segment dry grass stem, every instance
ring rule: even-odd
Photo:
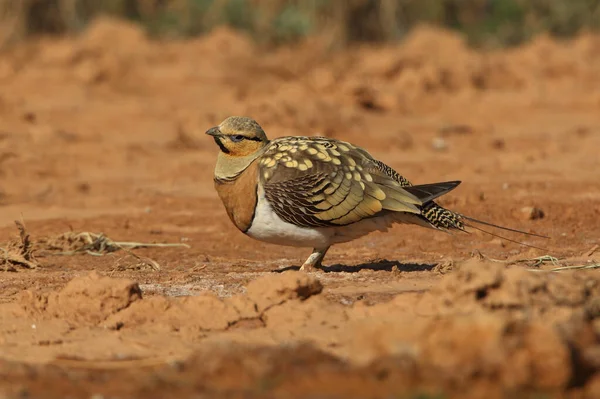
[[[119,250],[127,251],[131,249],[155,247],[181,247],[190,248],[189,245],[182,243],[151,243],[129,242],[118,242],[114,241],[102,233],[80,232],[67,232],[54,237],[50,237],[39,241],[38,246],[40,251],[39,256],[54,255],[74,255],[80,253],[86,253],[93,256],[102,256],[108,253],[115,252]]]
[[[584,255],[589,257],[593,255],[600,247],[599,245],[595,245]]]
[[[179,243],[159,243],[121,242],[114,241],[102,233],[80,232],[69,232],[60,234],[56,236],[43,238],[36,241],[32,241],[23,221],[14,221],[19,231],[19,237],[7,243],[4,247],[0,247],[0,270],[9,271],[17,271],[21,268],[30,269],[37,269],[40,265],[33,253],[39,257],[50,256],[71,256],[79,254],[86,254],[94,256],[101,256],[121,250],[127,253],[126,257],[118,260],[115,270],[135,269],[136,270],[149,269],[157,271],[161,269],[159,263],[155,260],[137,255],[131,249],[155,247],[161,248],[172,247],[181,247],[190,248],[189,244]],[[121,265],[121,260],[130,257],[135,259],[135,264]]]
[[[16,271],[20,268],[32,269],[36,269],[39,265],[33,253],[32,243],[30,239],[30,236],[23,222],[21,221],[14,221],[19,231],[19,238],[15,240],[10,241],[5,248],[0,247],[0,268],[2,268],[6,271]]]
[[[478,258],[509,265],[523,263],[533,262],[527,270],[534,272],[556,272],[574,270],[587,270],[600,268],[600,264],[590,260],[591,264],[583,265],[560,266],[559,259],[555,257],[548,255],[528,259],[510,260],[500,260],[488,257],[480,252],[476,250],[473,255],[478,257]],[[557,267],[547,270],[535,269],[532,267],[537,267],[548,262]]]

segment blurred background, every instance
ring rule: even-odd
[[[465,34],[470,44],[485,47],[514,46],[540,33],[546,32],[559,37],[569,37],[583,30],[596,30],[600,28],[600,0],[201,0],[0,0],[0,44],[8,44],[39,34],[75,34],[81,31],[97,16],[106,14],[137,22],[152,36],[164,38],[197,36],[207,32],[219,25],[226,25],[249,33],[259,44],[272,45],[292,42],[314,34],[329,37],[331,46],[345,46],[356,41],[387,42],[401,39],[417,24],[425,22],[456,30]]]

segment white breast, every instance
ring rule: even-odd
[[[251,225],[246,234],[255,239],[275,244],[300,247],[324,248],[330,245],[331,237],[335,232],[329,228],[316,228],[300,227],[284,221],[274,212],[264,194],[264,190],[259,185],[257,205],[254,218]]]

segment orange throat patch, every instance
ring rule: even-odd
[[[253,162],[233,180],[223,180],[215,179],[215,187],[218,194],[226,209],[228,216],[238,229],[243,232],[247,232],[251,225],[254,217],[257,200],[258,170],[258,166],[257,162]]]

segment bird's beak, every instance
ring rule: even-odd
[[[221,135],[221,133],[218,126],[217,127],[213,127],[209,129],[205,132],[206,134],[211,136],[216,137]]]

